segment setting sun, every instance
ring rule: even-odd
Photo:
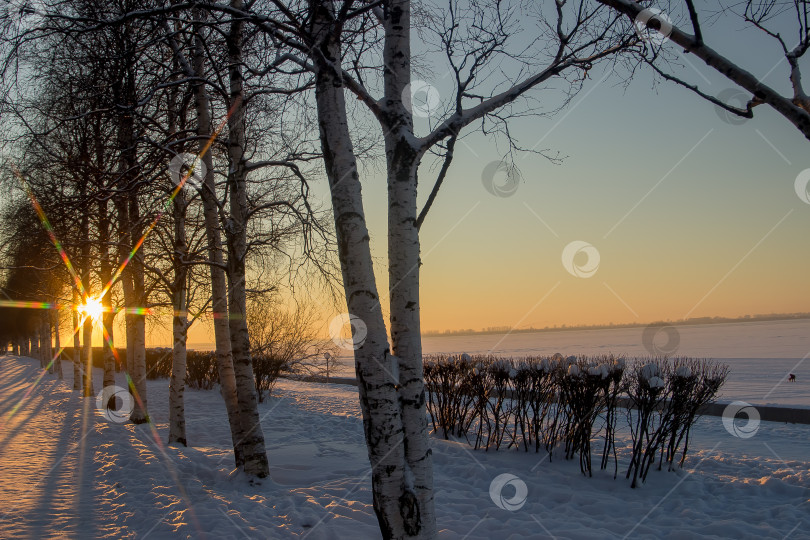
[[[84,304],[77,308],[79,312],[89,317],[94,320],[98,320],[102,316],[104,309],[102,304],[100,300],[96,298],[87,298]]]

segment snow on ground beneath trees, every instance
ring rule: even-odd
[[[232,453],[224,403],[217,391],[186,391],[187,448],[166,447],[168,412],[168,380],[148,381],[149,410],[155,426],[110,423],[95,408],[95,399],[82,399],[72,390],[71,364],[64,362],[65,381],[60,383],[49,374],[25,397],[39,371],[36,360],[7,356],[0,359],[0,501],[0,538],[256,538],[363,539],[380,537],[371,505],[370,476],[356,391],[354,387],[281,381],[272,397],[259,406],[271,464],[271,477],[254,486],[232,470]],[[466,443],[433,439],[436,499],[440,539],[597,538],[810,538],[810,469],[806,456],[810,426],[762,423],[753,438],[739,439],[726,432],[719,417],[700,419],[684,469],[673,473],[652,471],[646,484],[634,491],[624,479],[628,440],[622,438],[618,479],[603,470],[586,479],[579,471],[578,461],[550,460],[542,453],[473,451]],[[521,481],[527,486],[526,504],[514,511],[499,508],[489,494],[493,480],[504,472],[518,477],[500,493],[507,501],[513,498]],[[101,389],[101,370],[94,371],[96,392]]]

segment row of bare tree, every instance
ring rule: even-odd
[[[219,378],[228,413],[237,466],[252,476],[267,476],[268,467],[255,394],[246,316],[248,296],[265,297],[275,288],[275,282],[256,283],[255,273],[274,274],[306,257],[321,263],[328,230],[308,199],[307,162],[316,155],[300,133],[305,124],[269,125],[266,112],[284,106],[296,82],[273,71],[251,72],[243,56],[254,64],[264,62],[264,35],[246,33],[241,24],[210,20],[211,14],[197,5],[173,10],[171,16],[129,16],[132,11],[147,7],[168,9],[170,5],[123,2],[103,6],[90,1],[65,1],[47,7],[47,11],[10,13],[3,22],[6,36],[4,121],[9,145],[6,183],[11,195],[5,227],[18,239],[8,245],[29,258],[10,261],[8,295],[76,306],[100,301],[103,307],[104,387],[115,383],[114,321],[118,313],[124,313],[127,345],[126,368],[136,406],[129,418],[136,423],[149,421],[145,357],[147,312],[171,313],[174,344],[171,385],[169,442],[186,444],[183,404],[187,334],[192,323],[206,313],[213,317]],[[93,319],[74,317],[74,336],[83,353],[74,355],[85,396],[95,395],[90,374]],[[52,230],[66,258],[62,261],[38,222]],[[37,235],[37,253],[29,252],[29,233]],[[29,340],[32,334],[20,327],[16,336]],[[27,290],[14,285],[14,276],[30,285]],[[249,253],[257,272],[248,276]],[[18,213],[28,218],[24,224],[13,217]],[[44,211],[38,217],[30,202]]]

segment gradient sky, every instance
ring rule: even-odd
[[[810,311],[810,252],[806,240],[810,225],[810,207],[794,193],[796,175],[809,166],[807,140],[785,119],[763,106],[757,108],[755,118],[736,126],[724,121],[712,105],[670,82],[654,86],[648,70],[641,70],[625,90],[620,76],[603,77],[605,70],[593,69],[589,81],[567,109],[550,118],[517,118],[510,127],[523,147],[539,146],[569,157],[559,166],[537,155],[518,155],[516,161],[523,178],[514,196],[499,199],[483,189],[482,172],[487,165],[502,158],[504,149],[477,132],[456,145],[456,158],[443,187],[422,228],[422,330],[642,322],[705,316],[738,316],[762,313]],[[742,32],[743,23],[727,17],[704,30],[708,44],[737,60],[776,89],[787,90],[787,67],[776,45],[756,32]],[[386,228],[387,189],[380,165],[361,169],[365,205],[383,306],[387,309]],[[562,266],[562,249],[573,241],[589,242],[600,253],[600,266],[590,278],[574,277]],[[733,86],[692,57],[681,72],[715,96]],[[436,172],[421,168],[420,202],[426,198]],[[210,329],[201,324],[190,332],[190,343],[211,342]],[[328,189],[324,178],[315,183],[315,194],[327,201]],[[430,79],[445,100],[449,95],[442,78]],[[539,90],[533,96],[554,102],[560,94]],[[325,328],[335,309],[326,306]]]
[[[524,178],[513,197],[497,198],[483,188],[482,169],[502,156],[491,140],[477,133],[456,146],[456,158],[448,177],[422,229],[422,330],[638,322],[699,316],[736,316],[759,313],[809,311],[810,291],[807,279],[810,257],[806,239],[810,226],[810,208],[794,192],[796,175],[809,166],[807,140],[790,123],[766,107],[757,107],[755,117],[741,125],[726,124],[712,105],[672,83],[653,88],[651,76],[643,70],[625,91],[618,76],[601,81],[604,72],[597,69],[569,108],[550,118],[523,118],[511,124],[523,147],[539,145],[568,156],[561,166],[536,155],[518,155],[516,162]],[[787,67],[775,45],[753,33],[739,33],[740,24],[722,20],[709,43],[741,60],[747,68],[777,88],[787,89]],[[383,178],[364,177],[364,196],[374,253],[385,263],[386,187]],[[592,244],[600,254],[600,266],[591,278],[578,278],[566,272],[561,259],[564,246],[577,239]],[[715,95],[732,85],[690,58],[699,73],[686,66],[688,77]],[[427,197],[433,175],[421,174],[420,199]],[[377,271],[381,291],[387,287],[386,269],[379,263]]]

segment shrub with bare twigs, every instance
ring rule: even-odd
[[[666,462],[669,470],[673,469],[678,455],[681,467],[687,455],[690,431],[704,406],[714,400],[728,373],[728,366],[711,364],[708,360],[655,358],[636,360],[628,369],[625,358],[606,355],[595,357],[567,357],[557,354],[550,357],[504,358],[463,354],[425,357],[424,366],[428,410],[434,431],[445,438],[464,437],[477,449],[521,448],[525,451],[545,449],[551,458],[561,448],[566,459],[578,457],[582,473],[592,477],[592,441],[603,437],[601,469],[606,469],[613,457],[615,478],[619,472],[615,440],[619,406],[628,406],[626,416],[632,442],[627,478],[632,478],[632,488],[645,480],[652,464],[658,459],[658,469]]]
[[[271,393],[279,377],[283,375],[292,376],[316,376],[325,375],[331,359],[335,353],[336,347],[332,341],[319,338],[317,327],[318,315],[312,306],[299,305],[292,309],[286,309],[271,298],[262,297],[254,299],[249,303],[247,317],[251,343],[251,359],[253,364],[255,388],[259,401],[262,402],[267,394]]]

